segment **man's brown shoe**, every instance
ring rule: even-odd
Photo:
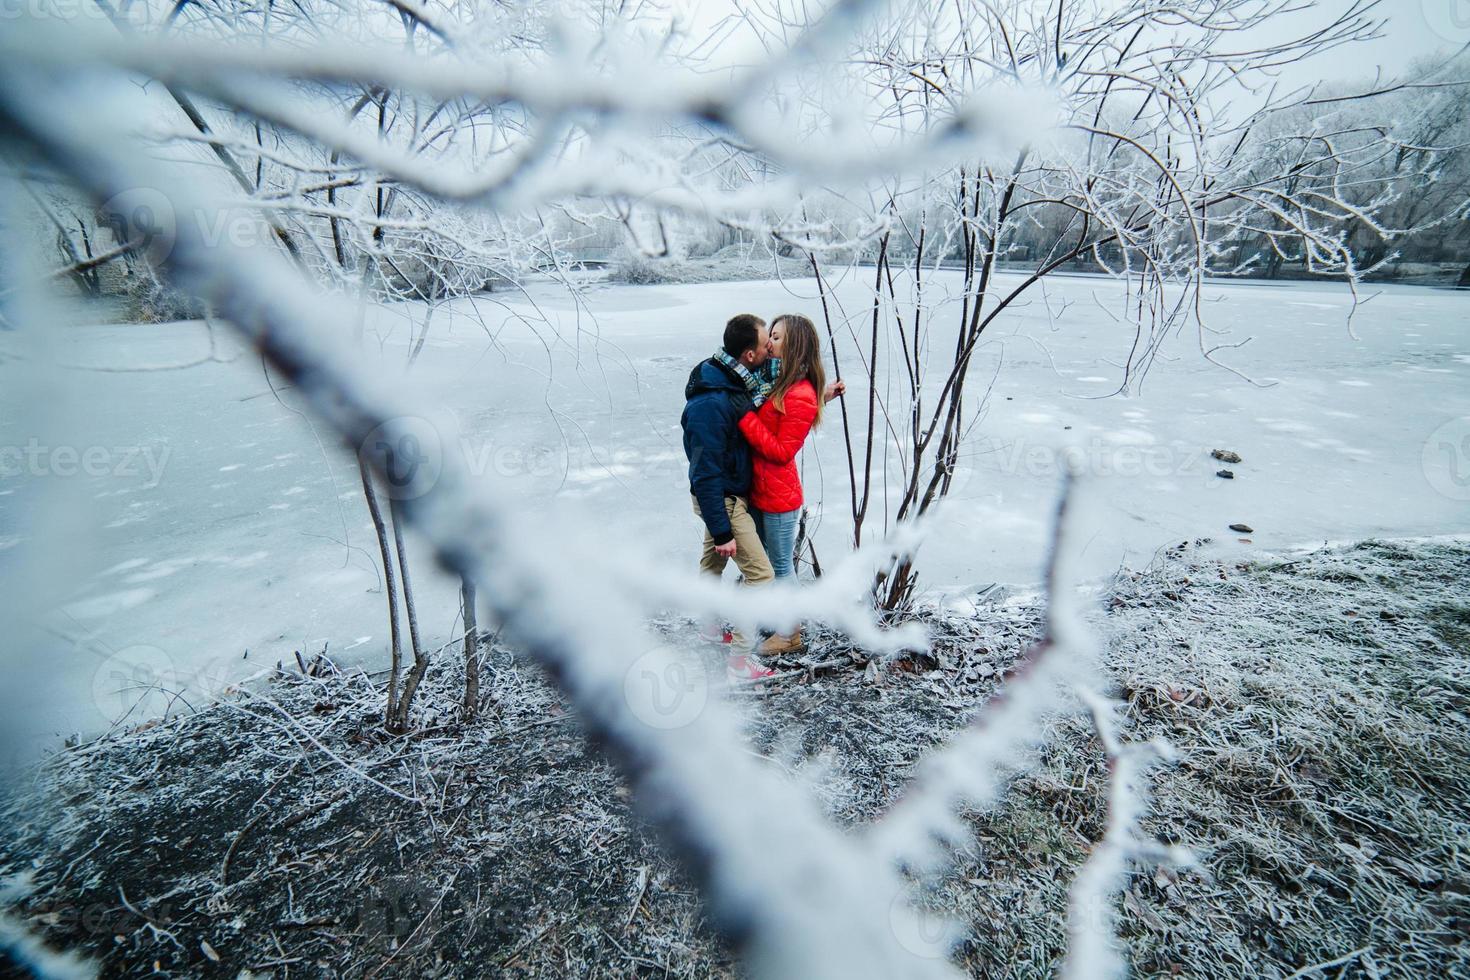
[[[773,634],[761,643],[756,652],[762,656],[771,657],[791,654],[801,651],[803,647],[802,630],[799,628],[789,635]]]

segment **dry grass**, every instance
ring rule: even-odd
[[[548,684],[501,649],[491,649],[482,674],[487,717],[466,727],[452,716],[460,673],[448,653],[430,676],[414,735],[388,738],[378,724],[380,694],[369,678],[319,665],[318,676],[283,675],[261,692],[59,756],[38,774],[37,793],[11,801],[0,839],[0,865],[30,880],[17,914],[55,946],[80,947],[103,960],[108,975],[237,975],[243,970],[280,976],[730,976],[738,971],[703,926],[693,890],[639,829],[613,773],[588,745]],[[1113,583],[1100,627],[1131,740],[1163,735],[1180,751],[1180,765],[1158,773],[1149,831],[1199,854],[1196,870],[1141,868],[1124,900],[1122,931],[1136,974],[1275,978],[1331,961],[1323,976],[1469,975],[1470,811],[1470,601],[1464,596],[1470,545],[1372,543],[1238,566],[1181,547]],[[995,601],[976,618],[935,620],[938,662],[889,664],[876,674],[840,668],[740,694],[752,749],[807,783],[836,818],[858,827],[898,797],[917,759],[978,712],[1041,625],[1039,600]],[[968,815],[977,841],[925,901],[971,925],[955,954],[976,976],[1047,976],[1063,950],[1065,888],[1102,828],[1102,752],[1086,719],[1057,718],[1038,767],[1017,775],[1001,809]],[[812,662],[843,660],[843,640],[816,629]],[[671,620],[660,628],[682,637],[692,625]]]

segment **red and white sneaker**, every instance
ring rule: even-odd
[[[731,681],[744,681],[757,680],[775,675],[774,670],[761,666],[754,658],[745,654],[736,654],[727,658],[727,679]]]

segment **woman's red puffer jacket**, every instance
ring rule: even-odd
[[[753,477],[749,503],[756,509],[772,513],[785,513],[800,508],[804,501],[799,472],[795,460],[817,417],[817,394],[810,380],[800,380],[785,393],[783,408],[778,409],[773,400],[767,400],[758,410],[747,413],[740,421],[740,427],[753,451]]]

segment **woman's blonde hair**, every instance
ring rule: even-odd
[[[810,381],[816,393],[817,413],[813,425],[820,424],[823,408],[823,394],[826,386],[825,373],[821,358],[820,340],[814,323],[807,317],[797,314],[781,314],[770,321],[772,330],[780,323],[785,328],[780,370],[769,397],[778,409],[785,412],[784,396],[791,387],[803,379]]]

